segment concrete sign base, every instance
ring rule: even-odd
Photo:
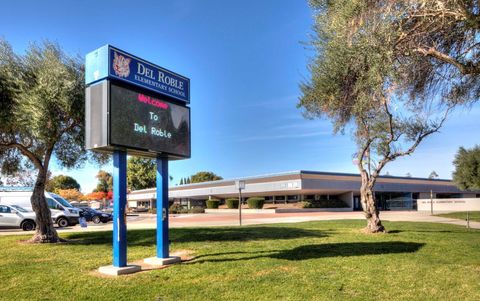
[[[144,262],[147,264],[155,266],[160,266],[169,265],[181,262],[181,258],[177,256],[171,256],[167,258],[164,258],[152,257],[144,259]]]
[[[112,265],[108,265],[110,266],[103,266],[98,269],[99,273],[112,276],[117,276],[122,275],[135,273],[141,271],[141,267],[137,265],[129,265],[122,267],[116,267]]]

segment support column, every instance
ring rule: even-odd
[[[156,173],[156,193],[157,213],[156,211],[157,225],[156,238],[157,242],[156,257],[147,258],[143,261],[147,264],[161,266],[176,263],[181,261],[180,257],[174,256],[169,256],[169,234],[168,211],[168,184],[169,180],[168,171],[168,158],[158,155],[156,161],[157,168]]]
[[[169,243],[168,220],[168,161],[166,158],[158,157],[157,158],[156,184],[157,196],[156,202],[157,204],[157,234],[156,232],[157,240],[157,258],[169,258]]]
[[[124,151],[115,150],[113,154],[113,161],[114,165],[113,176],[113,265],[99,267],[99,273],[115,276],[133,273],[140,271],[142,267],[135,265],[127,265],[127,255],[126,210],[127,178],[127,159],[126,161],[127,153]]]
[[[114,165],[113,176],[113,221],[114,219],[113,228],[113,267],[125,267],[127,262],[127,247],[126,224],[126,214],[125,210],[126,204],[126,194],[127,190],[126,175],[126,151],[115,151],[113,154],[113,161]]]

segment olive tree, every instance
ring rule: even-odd
[[[465,190],[480,190],[480,146],[477,145],[470,149],[465,149],[464,147],[460,147],[455,157],[454,162],[455,170],[453,173],[453,179],[455,183],[460,189]]]
[[[50,161],[54,156],[60,165],[69,168],[79,167],[91,155],[84,150],[84,72],[82,62],[77,58],[69,56],[56,44],[47,41],[41,44],[31,44],[24,55],[16,55],[7,41],[0,40],[0,96],[1,100],[0,119],[0,160],[2,172],[8,174],[27,169],[35,169],[36,175],[31,202],[36,217],[37,227],[31,242],[56,242],[60,240],[52,222],[51,214],[44,195]]]
[[[439,131],[448,116],[456,106],[476,101],[479,93],[478,32],[480,25],[476,1],[400,1],[386,0],[380,1],[348,0],[312,0],[310,4],[314,12],[314,34],[311,44],[316,55],[309,65],[311,77],[301,84],[302,95],[298,107],[302,108],[305,116],[309,118],[325,117],[332,120],[335,133],[350,131],[358,148],[353,158],[361,176],[361,202],[367,221],[366,231],[381,232],[386,231],[380,219],[374,191],[377,179],[385,165],[401,157],[411,155],[425,138]]]

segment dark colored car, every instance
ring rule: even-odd
[[[113,220],[112,214],[107,213],[95,210],[96,209],[86,208],[81,208],[80,216],[85,218],[87,222],[91,221],[96,224],[98,224],[101,222],[106,223]]]

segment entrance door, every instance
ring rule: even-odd
[[[354,201],[354,205],[353,207],[354,211],[361,211],[362,209],[362,208],[360,200],[360,196],[354,196],[353,201]]]

